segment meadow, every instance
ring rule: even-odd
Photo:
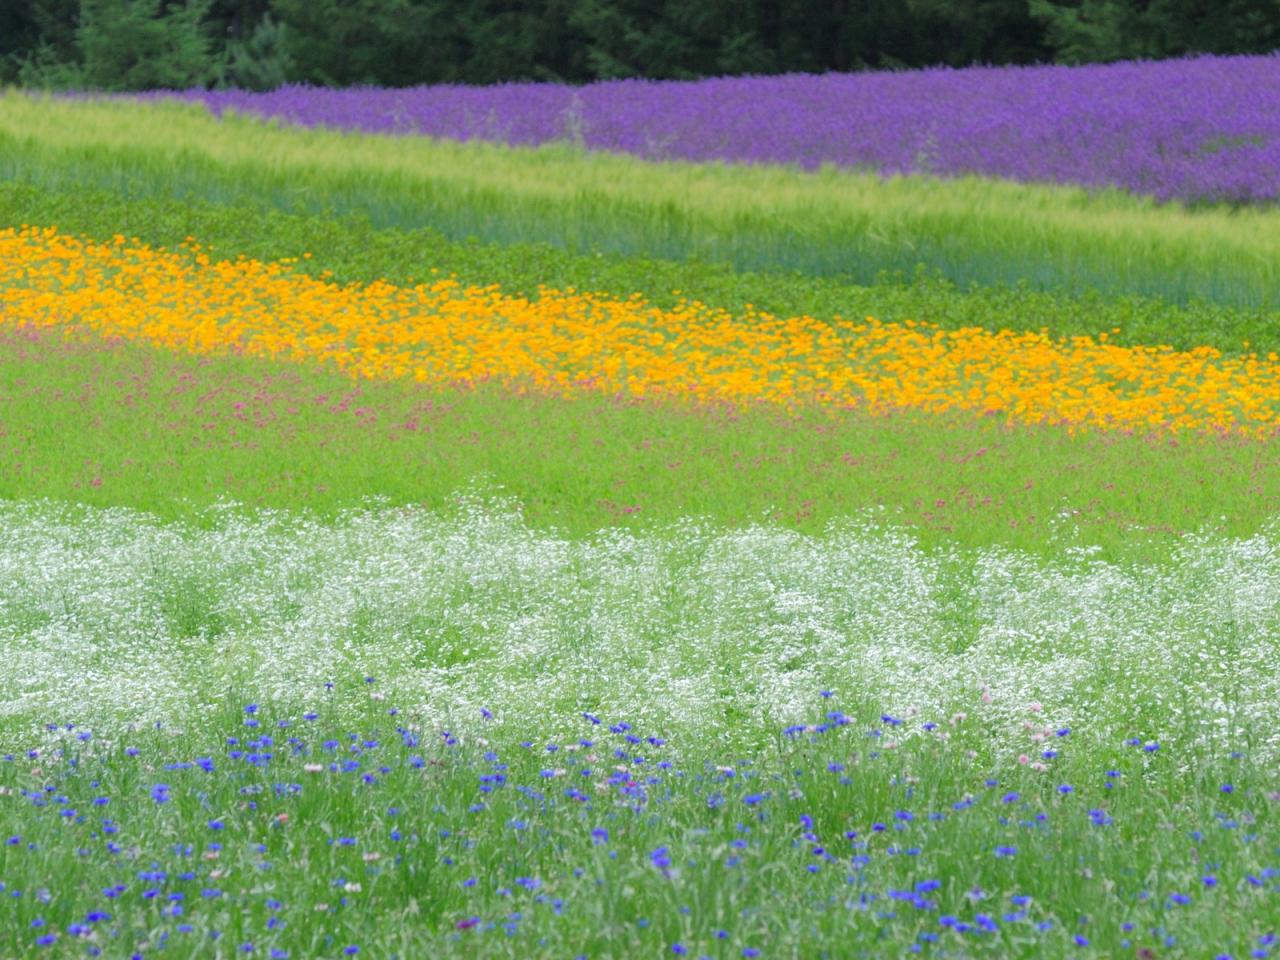
[[[564,87],[183,94],[133,100],[0,94],[0,690],[0,956],[367,957],[1269,957],[1280,934],[1280,569],[1278,213],[1263,159],[1275,148],[1270,113],[1231,91],[1272,82],[1273,58],[1212,58],[1161,64],[595,86],[580,91],[581,136],[562,138]],[[935,130],[938,170],[867,157],[916,103],[971,105]],[[1056,83],[1077,91],[1069,111],[1022,131],[1044,142],[1020,169],[1000,165],[995,125],[1017,93],[1026,112]],[[751,109],[707,127],[709,104],[804,102],[757,151]],[[881,102],[861,141],[834,102]],[[1052,130],[1098,133],[1054,169]],[[1153,88],[1178,92],[1168,112],[1130,123]],[[488,131],[458,125],[488,104]],[[527,130],[501,120],[523,102]]]

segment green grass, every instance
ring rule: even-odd
[[[851,726],[766,747],[752,758],[705,748],[687,755],[625,738],[580,719],[576,733],[596,747],[548,755],[541,732],[499,722],[456,739],[370,704],[339,720],[332,707],[365,694],[358,678],[343,678],[339,695],[323,697],[316,720],[267,703],[248,716],[234,695],[200,730],[77,739],[80,728],[45,737],[43,756],[0,763],[0,788],[38,794],[8,805],[0,871],[13,895],[0,900],[0,935],[22,956],[83,956],[87,947],[123,957],[148,946],[184,956],[365,957],[660,957],[889,956],[916,949],[925,956],[1043,958],[1137,955],[1245,956],[1273,929],[1276,901],[1273,772],[1257,761],[1189,751],[1178,757],[1115,747],[1108,758],[1074,756],[1067,741],[1049,773],[973,765],[963,751],[981,735],[961,732],[948,742],[917,732],[899,749],[885,750],[865,732],[895,732],[873,714],[851,713]],[[814,716],[846,703],[813,699]]]
[[[126,198],[107,191],[76,188],[48,189],[12,182],[0,184],[0,225],[55,225],[64,231],[106,240],[117,233],[173,249],[193,235],[216,257],[300,258],[293,268],[316,276],[328,270],[337,282],[366,282],[381,278],[401,284],[429,277],[433,269],[479,285],[498,284],[510,292],[536,296],[540,286],[609,292],[623,296],[639,292],[658,306],[672,306],[683,296],[739,312],[747,303],[780,316],[875,317],[886,321],[923,320],[950,328],[981,326],[989,329],[1046,330],[1057,336],[1108,334],[1113,342],[1128,344],[1168,344],[1181,350],[1209,344],[1229,353],[1239,351],[1245,341],[1256,351],[1280,350],[1280,313],[1266,309],[1248,310],[1204,303],[1181,306],[1151,299],[1093,294],[1070,296],[1017,287],[961,287],[924,271],[908,277],[882,277],[868,286],[797,273],[737,271],[723,264],[572,253],[546,244],[493,244],[449,240],[434,229],[375,228],[366,216],[326,217],[162,197]]]
[[[649,163],[625,156],[585,153],[561,146],[526,149],[282,128],[238,117],[215,120],[200,108],[180,105],[44,99],[11,92],[0,98],[0,178],[60,188],[107,189],[129,199],[163,196],[313,213],[362,214],[378,227],[433,228],[449,238],[515,243],[546,243],[581,253],[602,252],[669,260],[696,259],[751,270],[780,270],[869,282],[885,271],[912,274],[920,264],[962,286],[1027,283],[1032,289],[1146,296],[1177,303],[1199,301],[1249,308],[1276,308],[1280,272],[1280,212],[1261,210],[1188,210],[1125,195],[971,179],[884,178],[836,170],[806,173],[792,169]]]
[[[1007,545],[1048,555],[1071,543],[1100,546],[1110,555],[1160,553],[1186,532],[1207,529],[1235,537],[1254,534],[1280,506],[1280,446],[1273,442],[1189,436],[1153,439],[1105,432],[1075,437],[1056,427],[1010,427],[982,418],[815,412],[790,416],[767,410],[692,409],[596,397],[519,396],[497,387],[448,392],[404,382],[358,382],[324,368],[231,357],[194,357],[134,344],[62,341],[59,334],[6,333],[0,341],[0,498],[48,497],[142,509],[165,518],[190,517],[222,497],[254,507],[305,508],[325,515],[378,495],[397,503],[446,507],[471,483],[517,498],[529,523],[580,537],[607,527],[647,528],[695,515],[734,528],[765,521],[808,533],[820,532],[834,519],[878,507],[890,522],[907,524],[927,545]]]

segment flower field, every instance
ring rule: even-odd
[[[625,80],[579,88],[553,84],[512,84],[474,88],[443,86],[398,90],[361,89],[331,90],[287,86],[265,93],[195,90],[184,96],[219,112],[231,110],[307,125],[530,145],[568,138],[595,149],[632,153],[650,158],[871,168],[884,173],[976,174],[1022,180],[1118,187],[1167,199],[1194,201],[1274,201],[1279,196],[1280,62],[1275,55],[1100,65],[1085,68],[1017,67],[734,78],[688,83]]]
[[[114,238],[110,244],[87,244],[48,229],[0,232],[1,281],[8,291],[7,322],[29,328],[63,327],[68,314],[78,318],[75,329],[200,353],[235,352],[299,362],[326,362],[360,378],[405,377],[438,385],[494,380],[516,389],[591,391],[703,403],[862,406],[878,412],[914,408],[936,413],[959,410],[1024,422],[1113,429],[1215,430],[1258,436],[1272,435],[1280,401],[1280,361],[1274,353],[1227,358],[1211,346],[1189,351],[1108,345],[1108,333],[1056,341],[1042,332],[988,331],[978,327],[946,330],[925,324],[774,316],[749,310],[739,316],[692,301],[661,311],[635,295],[627,299],[542,288],[535,299],[505,295],[496,287],[464,287],[450,278],[405,289],[382,283],[345,287],[289,273],[286,266],[249,260],[213,261],[195,246],[193,261]]]
[[[1280,222],[1273,200],[1275,58],[1206,59],[1101,67],[595,85],[574,94],[581,144],[563,145],[564,87],[203,93],[129,100],[0,95],[0,889],[0,957],[713,957],[1268,958],[1280,937]],[[1072,110],[1051,116],[1035,104],[1066,84]],[[1158,117],[1137,107],[1156,88],[1172,99]]]

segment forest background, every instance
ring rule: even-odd
[[[203,87],[269,89],[288,82],[335,86],[370,84],[396,87],[436,83],[482,84],[528,80],[579,83],[625,77],[667,78],[995,64],[1082,63],[1198,54],[1266,53],[1280,48],[1280,0],[697,0],[332,0],[0,0],[0,83],[54,89],[134,90]]]

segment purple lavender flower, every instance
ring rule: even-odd
[[[722,78],[689,82],[607,81],[582,87],[522,82],[485,87],[445,85],[398,89],[354,88],[337,90],[288,85],[267,93],[196,90],[177,95],[207,104],[216,114],[231,109],[304,125],[526,145],[571,139],[591,149],[629,153],[652,159],[853,167],[891,174],[983,175],[1023,181],[1071,183],[1096,188],[1116,187],[1166,200],[1252,202],[1280,199],[1280,56],[1214,57],[1073,67],[1037,66]]]

